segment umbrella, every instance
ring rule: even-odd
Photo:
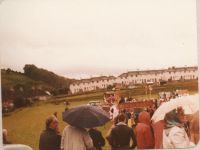
[[[109,117],[109,115],[102,109],[100,107],[87,105],[83,105],[75,108],[70,109],[62,113],[63,121],[67,122],[68,123],[73,126],[84,128],[90,128],[103,125],[110,120]]]
[[[154,113],[151,119],[152,120],[155,122],[157,122],[164,119],[166,113],[167,113],[178,107],[182,107],[184,109],[184,113],[187,114],[192,114],[199,110],[199,96],[197,93],[196,95],[192,95],[179,97],[174,99],[172,99],[169,101],[162,104]]]

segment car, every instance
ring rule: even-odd
[[[89,101],[88,105],[95,106],[101,106],[101,102],[99,101]]]
[[[3,146],[3,149],[6,150],[33,150],[30,146],[22,144],[7,144]]]

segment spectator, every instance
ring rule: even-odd
[[[94,128],[92,128],[88,131],[89,133],[89,134],[93,141],[94,146],[96,149],[97,150],[102,150],[102,148],[101,147],[105,145],[105,140],[102,135],[101,132]]]
[[[154,135],[155,141],[154,149],[162,149],[163,147],[163,137],[164,123],[165,125],[164,120],[159,120],[161,121],[155,122],[152,124],[153,128]]]
[[[133,128],[128,127],[125,123],[126,119],[125,115],[122,113],[123,114],[119,114],[118,119],[119,122],[117,123],[115,127],[113,127],[110,134],[107,138],[108,141],[112,148],[112,150],[129,150],[135,147],[136,145],[136,141],[134,133],[132,129]],[[133,143],[131,147],[130,145],[131,140],[132,138]]]
[[[131,115],[130,119],[128,121],[128,125],[129,127],[134,128],[135,124],[135,120],[133,119],[135,119],[135,115],[133,111],[131,114]]]
[[[7,134],[7,130],[5,129],[1,130],[3,131],[3,144],[12,144],[9,140],[8,142]]]
[[[154,148],[154,138],[152,129],[150,123],[150,114],[148,112],[144,111],[140,113],[138,119],[138,123],[135,130],[136,134],[137,144],[137,148],[140,149],[150,149]]]
[[[57,118],[58,118],[57,113],[58,112],[54,112],[53,115]]]
[[[187,134],[184,128],[184,126],[181,122],[178,116],[175,111],[172,111],[166,114],[164,119],[165,123],[163,134],[163,148],[175,148],[173,149],[180,148],[186,148],[190,147],[190,142]]]
[[[93,142],[89,134],[84,128],[80,128],[72,126],[69,125],[64,128],[61,141],[61,150],[95,150],[95,148],[93,144]]]
[[[39,150],[60,150],[61,135],[57,134],[58,125],[58,121],[56,117],[52,115],[53,116],[49,116],[46,120],[46,129],[41,133],[39,143]]]
[[[119,104],[125,103],[125,101],[124,97],[121,97],[120,102],[119,100]]]

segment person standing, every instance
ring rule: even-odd
[[[105,140],[102,135],[100,131],[95,128],[91,128],[88,132],[89,132],[89,134],[93,141],[94,146],[96,149],[97,150],[102,150],[102,148],[101,147],[105,145]]]
[[[144,111],[140,113],[138,117],[138,123],[135,129],[136,134],[137,146],[138,149],[153,149],[154,147],[154,140],[153,131],[150,124],[150,114],[148,112]]]
[[[163,148],[174,148],[172,149],[181,148],[188,148],[192,146],[195,146],[190,143],[190,142],[187,134],[184,128],[184,126],[182,122],[181,121],[181,116],[178,116],[178,115],[174,110],[166,114],[164,119],[165,123],[165,124],[163,132]]]
[[[126,118],[125,114],[122,113],[118,115],[118,120],[119,122],[115,125],[117,126],[113,127],[111,131],[109,137],[108,135],[107,139],[112,148],[112,150],[128,150],[133,149],[136,145],[136,141],[134,133],[132,128],[128,127],[126,123],[125,125]],[[132,140],[132,146],[130,146],[131,138]]]
[[[3,130],[3,136],[2,141],[3,139],[3,144],[13,144],[9,141],[8,140],[7,133],[7,129],[3,129],[2,132]]]
[[[46,129],[41,133],[39,141],[39,150],[60,150],[61,136],[62,135],[57,134],[58,132],[57,133],[58,126],[58,122],[57,118],[53,115],[51,116],[49,116],[46,120]]]
[[[157,122],[152,122],[152,124],[154,135],[154,140],[155,138],[154,142],[155,140],[154,149],[162,149],[163,147],[163,132],[165,123],[164,120],[161,120]]]
[[[93,142],[89,134],[84,128],[80,128],[69,125],[65,127],[62,134],[61,145],[61,150],[95,150],[95,148],[93,144]]]

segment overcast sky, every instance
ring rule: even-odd
[[[197,49],[196,0],[3,0],[0,5],[0,36],[1,68],[9,68],[19,71],[23,71],[24,64],[34,64],[40,68],[44,68],[64,76],[76,78],[82,78],[100,75],[118,75],[123,72],[139,69],[141,70],[150,69],[167,68],[171,66],[192,66],[197,65]]]

